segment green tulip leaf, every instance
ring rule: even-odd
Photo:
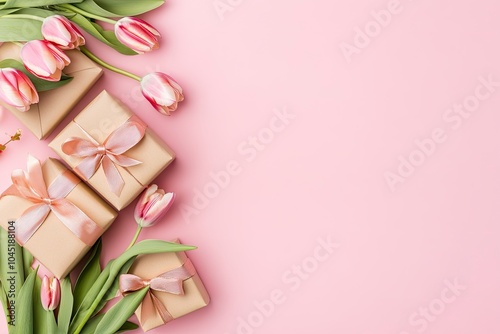
[[[77,7],[87,12],[98,16],[111,18],[112,17],[118,17],[121,15],[106,10],[97,4],[96,3],[95,1],[91,0],[87,0],[83,2],[75,5]]]
[[[145,287],[145,288],[127,295],[116,304],[107,312],[99,323],[96,329],[96,333],[103,334],[113,334],[120,329],[131,316],[132,316],[139,306],[148,292],[150,287]]]
[[[2,305],[7,325],[9,329],[9,334],[11,331],[11,327],[9,324],[10,318],[9,316],[10,312],[8,308],[8,301],[7,296],[3,287],[1,280],[0,281],[0,302]]]
[[[104,269],[99,276],[92,286],[92,287],[87,293],[83,301],[80,306],[74,314],[72,320],[70,324],[70,333],[74,333],[77,327],[83,328],[86,324],[90,317],[86,318],[88,315],[89,311],[88,311],[94,299],[96,299],[100,291],[104,290],[104,286],[106,283],[110,273],[110,265],[113,261],[112,259]]]
[[[14,8],[21,8],[36,7],[54,5],[68,3],[78,3],[84,1],[82,0],[32,0],[26,1],[28,0],[7,0],[6,4],[1,8],[3,9]]]
[[[114,17],[133,16],[139,15],[150,11],[159,7],[166,2],[163,0],[143,0],[139,1],[135,0],[122,0],[118,2],[114,0],[95,0],[91,2],[95,2],[99,7],[110,13],[115,13]],[[89,2],[91,1],[84,1]]]
[[[62,86],[70,82],[74,78],[67,76],[63,75],[60,81],[53,82],[41,79],[33,75],[27,71],[23,64],[16,60],[12,59],[6,59],[0,62],[0,68],[13,68],[17,69],[21,71],[28,76],[34,85],[37,91],[40,92],[51,90]]]
[[[18,42],[43,39],[41,31],[42,22],[34,19],[20,18],[15,17],[16,14],[12,14],[7,17],[3,17],[0,21],[0,42],[18,41]]]
[[[25,248],[22,248],[23,252],[23,261],[24,271],[25,275],[27,275],[33,270],[32,267],[33,262],[34,258],[32,254]]]
[[[37,16],[41,18],[45,18],[54,15],[54,12],[48,10],[37,8],[23,8],[21,9],[16,9],[16,10],[15,14],[19,14]]]
[[[123,266],[131,259],[139,255],[144,254],[162,253],[186,251],[196,249],[196,247],[156,240],[146,240],[136,244],[125,252],[119,257],[107,265],[86,296],[75,315],[70,326],[70,332],[73,333],[82,328],[91,317],[101,302],[104,296],[113,285]]]
[[[129,48],[120,43],[116,37],[113,31],[108,30],[104,30],[101,26],[91,21],[85,17],[79,14],[77,14],[68,18],[90,34],[102,42],[113,48],[117,51],[123,54],[128,55],[136,55],[137,53]]]
[[[61,300],[59,309],[58,320],[58,327],[60,333],[67,333],[68,331],[71,320],[73,307],[73,294],[71,284],[71,280],[67,277],[61,281]]]
[[[12,8],[10,9],[0,9],[0,17],[3,16],[13,13],[19,10],[18,8]]]
[[[86,294],[90,289],[101,273],[100,257],[102,248],[102,242],[100,238],[97,243],[92,247],[88,260],[78,278],[75,285],[74,293],[73,312],[75,313],[78,309],[84,299]]]
[[[104,314],[98,314],[92,318],[86,323],[84,328],[81,330],[80,334],[95,334],[96,329],[99,323],[102,319],[104,316]]]
[[[4,9],[0,10],[0,16],[3,20],[0,20],[0,41],[4,42],[7,41],[27,41],[37,39],[44,39],[41,33],[42,19],[55,14],[52,11],[38,8],[12,8],[10,9]],[[37,19],[38,16],[41,19]]]
[[[7,273],[9,272],[8,259],[8,233],[4,229],[0,227],[0,282],[4,283],[5,289],[4,291],[7,291]]]
[[[47,321],[46,333],[52,333],[57,334],[58,330],[57,323],[56,323],[54,311],[46,311],[45,314]]]
[[[129,321],[126,321],[122,326],[115,334],[123,333],[124,332],[134,330],[138,328],[139,326],[136,324]]]
[[[16,301],[17,307],[16,313],[17,317],[16,322],[16,333],[21,334],[32,334],[34,321],[33,320],[33,298],[35,282],[37,275],[38,268],[30,273],[22,287],[20,291],[19,290],[19,295]]]
[[[122,274],[126,274],[129,270],[135,260],[136,257],[133,257],[121,268],[116,278],[113,283],[113,284],[110,288],[106,293],[98,306],[94,312],[94,314],[98,313],[105,306],[107,302],[115,298],[117,295],[119,288],[119,278]]]
[[[103,318],[105,314],[99,314],[89,320],[83,329],[80,333],[81,334],[93,334],[97,333],[96,331],[97,327]],[[138,325],[134,323],[127,321],[115,334],[137,329]]]
[[[33,295],[33,328],[39,329],[40,328],[48,328],[49,325],[48,320],[47,313],[43,307],[41,301],[41,289],[42,281],[40,277],[36,275],[35,279]],[[30,271],[34,273],[34,270]],[[36,330],[34,334],[37,334]]]
[[[4,315],[7,317],[9,313],[8,308],[7,310],[8,305],[8,301],[7,298],[3,285],[2,281],[0,279],[0,301],[4,310]],[[8,322],[8,319],[7,320]]]
[[[15,325],[18,325],[19,317],[19,301],[20,295],[23,285],[25,279],[24,272],[23,249],[22,248],[9,233],[2,228],[0,228],[0,280],[2,283],[5,295],[9,303],[13,302],[16,308],[16,312]]]
[[[112,18],[130,16],[136,16],[148,12],[157,8],[164,4],[165,0],[143,0],[139,1],[135,0],[121,0],[120,2],[116,2],[116,0],[86,0],[82,2],[74,5],[79,8],[91,14],[103,17]]]

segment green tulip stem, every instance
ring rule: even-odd
[[[138,225],[136,232],[130,244],[127,248],[126,250],[129,250],[136,242],[142,230],[142,227]]]
[[[100,16],[90,13],[70,4],[61,4],[57,7],[63,8],[82,15],[86,17],[94,19],[114,25],[117,21],[104,17]]]
[[[80,46],[80,51],[93,61],[102,66],[112,71],[128,77],[138,81],[141,82],[142,78],[136,75],[126,71],[118,68],[106,62],[95,55],[89,50],[85,47],[84,46]]]

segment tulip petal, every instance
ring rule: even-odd
[[[142,79],[141,84],[142,93],[155,109],[161,113],[166,115],[170,115],[170,112],[176,110],[179,102],[183,101],[184,97],[182,93],[182,89],[174,79],[163,73],[157,72],[149,74]]]
[[[27,70],[34,75],[45,80],[52,81],[59,81],[62,74],[62,70],[65,66],[69,65],[71,61],[67,55],[55,45],[48,41],[34,40],[26,43],[21,50],[21,57]]]
[[[30,104],[38,103],[39,99],[38,93],[30,79],[22,72],[16,69],[10,68],[0,69],[0,98],[6,103],[16,108],[20,111],[24,112],[30,109]]]
[[[52,42],[56,44],[62,49],[73,49],[81,45],[85,45],[85,40],[82,34],[78,28],[70,21],[66,17],[59,15],[54,15],[44,19],[42,26],[42,34],[46,40]]]
[[[55,43],[61,46],[68,46],[71,41],[71,35],[66,26],[63,22],[57,19],[54,19],[54,16],[45,19],[42,25],[42,33],[45,39]]]
[[[41,299],[42,307],[46,310],[50,309],[49,308],[50,303],[51,299],[50,294],[50,287],[49,278],[45,275],[42,280],[41,291]]]
[[[23,106],[24,102],[20,93],[17,87],[17,82],[12,82],[12,78],[7,76],[3,75],[0,78],[0,98],[10,105],[16,106]]]
[[[131,17],[124,17],[117,22],[115,26],[115,34],[120,42],[138,53],[145,53],[159,48],[159,43],[160,33],[152,26],[143,20]]]
[[[175,193],[167,193],[162,189],[158,189],[158,186],[153,184],[149,186],[145,192],[142,195],[135,208],[134,216],[138,225],[142,227],[148,227],[153,225],[167,213],[173,202],[175,197]]]
[[[150,196],[156,192],[158,188],[157,184],[152,184],[143,192],[137,204],[136,205],[134,212],[134,216],[136,220],[136,221],[143,218],[144,216],[144,209],[146,206],[149,200]]]
[[[60,286],[59,280],[56,278],[52,278],[52,280],[50,286],[51,296],[51,300],[49,306],[49,310],[54,310],[58,307],[60,300],[61,295]]]
[[[159,197],[150,207],[145,219],[147,221],[151,221],[155,223],[163,217],[169,210],[172,205],[175,198],[175,193],[168,193]]]

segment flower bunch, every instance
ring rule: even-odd
[[[131,243],[122,255],[110,261],[103,269],[100,264],[102,244],[100,239],[91,250],[87,261],[74,284],[70,280],[69,276],[60,281],[56,278],[44,276],[41,280],[38,274],[38,268],[33,269],[33,256],[15,242],[10,234],[0,227],[0,255],[4,257],[11,254],[16,265],[15,276],[8,276],[4,274],[13,270],[6,261],[0,262],[0,301],[4,309],[10,333],[38,333],[57,334],[106,333],[122,332],[138,328],[137,324],[127,321],[142,302],[144,291],[134,292],[119,300],[106,312],[100,312],[108,302],[117,296],[120,275],[127,273],[138,254],[147,254],[186,251],[196,247],[156,240],[146,240],[136,243],[142,228],[153,226],[168,212],[175,198],[174,193],[168,193],[152,184],[143,194],[136,205],[134,216],[138,229]],[[10,301],[14,301],[16,306],[16,314],[12,313]],[[8,294],[10,284],[16,284]]]
[[[157,111],[165,115],[170,115],[184,98],[182,89],[174,79],[166,74],[157,72],[148,74],[142,77],[111,65],[98,57],[85,47],[86,41],[81,29],[105,44],[126,55],[138,55],[158,49],[161,37],[159,31],[145,21],[134,17],[163,5],[164,0],[152,0],[135,2],[129,1],[118,4],[113,0],[70,0],[66,1],[56,0],[20,0],[18,1],[8,1],[2,5],[0,0],[0,42],[27,42],[22,45],[21,54],[22,65],[11,62],[0,62],[0,99],[22,112],[28,111],[31,104],[38,103],[42,84],[45,90],[56,88],[60,85],[51,85],[50,82],[68,82],[70,78],[63,76],[63,70],[71,61],[64,51],[78,49],[93,61],[110,70],[139,81],[143,95]],[[99,23],[112,24],[114,30],[105,30]]]

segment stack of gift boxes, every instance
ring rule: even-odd
[[[118,216],[118,212],[128,206],[175,158],[174,152],[134,114],[118,100],[104,90],[48,144],[66,164],[69,170],[58,160],[49,158],[41,166],[33,157],[28,160],[28,171],[23,175],[12,175],[13,185],[3,192],[0,198],[0,225],[7,230],[9,221],[16,221],[19,242],[59,279],[66,277]],[[208,293],[186,254],[182,252],[139,256],[127,275],[135,275],[146,281],[180,270],[183,274],[182,294],[151,290],[136,312],[142,328],[146,331],[203,307],[209,303]],[[71,82],[54,90],[40,93],[40,101],[27,112],[20,112],[13,108],[6,106],[39,140],[47,137],[102,75],[102,70],[77,50],[67,52],[73,62],[65,70],[65,74],[73,77]],[[0,46],[0,59],[19,57],[19,47],[14,44],[7,43]],[[141,308],[153,299],[164,305],[164,314],[141,314]],[[70,210],[78,219],[61,219],[60,210]],[[31,184],[37,177],[44,181]],[[45,211],[38,220],[32,218]],[[82,225],[74,226],[76,221],[82,221]]]

